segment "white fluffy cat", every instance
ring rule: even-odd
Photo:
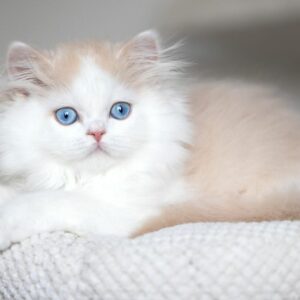
[[[179,223],[197,221],[239,221],[291,219],[300,218],[300,110],[275,90],[239,82],[212,82],[203,84],[187,95],[180,89],[184,85],[178,78],[181,65],[160,48],[156,32],[147,31],[124,44],[92,43],[64,45],[51,52],[41,52],[21,43],[15,43],[9,48],[6,80],[1,90],[0,113],[0,205],[0,248],[4,249],[12,243],[42,231],[65,230],[80,234],[132,236]]]
[[[161,49],[155,32],[146,31],[125,44],[89,43],[64,45],[52,52],[40,52],[22,43],[12,43],[8,53],[7,70],[8,78],[1,91],[0,146],[0,176],[6,191],[1,192],[0,225],[0,248],[5,248],[11,243],[41,231],[66,230],[81,234],[113,234],[127,236],[131,234],[149,218],[158,214],[160,207],[170,201],[174,202],[181,194],[175,190],[181,190],[183,163],[187,154],[185,146],[190,141],[190,126],[188,121],[186,102],[175,83],[178,64],[169,60]],[[9,189],[15,194],[8,198]]]

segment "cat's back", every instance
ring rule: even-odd
[[[264,188],[268,184],[285,176],[300,173],[300,111],[296,104],[288,97],[283,95],[275,89],[258,85],[245,83],[238,81],[212,81],[197,86],[190,96],[192,117],[195,131],[194,144],[192,151],[192,158],[189,164],[189,174],[192,180],[202,187],[202,190],[218,194],[226,192],[233,193],[245,191],[249,191],[255,186],[256,192]]]

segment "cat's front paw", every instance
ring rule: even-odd
[[[1,224],[0,227],[0,251],[6,250],[6,249],[10,247],[13,242],[12,241],[10,238],[9,234],[6,233],[4,228],[1,227]]]
[[[9,188],[5,186],[0,184],[0,205],[4,204],[7,201],[11,199],[16,196],[16,192]]]
[[[0,251],[6,250],[8,248],[15,242],[19,240],[14,229],[11,225],[10,222],[7,222],[2,219],[0,221]]]
[[[2,251],[8,248],[13,242],[13,235],[14,237],[13,231],[13,227],[11,221],[7,219],[4,215],[0,213],[0,251]]]
[[[27,230],[28,229],[21,225],[23,224],[14,224],[10,221],[8,221],[1,219],[0,222],[0,251],[7,250],[5,249],[9,248],[12,244],[20,242],[35,233]]]
[[[0,251],[6,250],[8,248],[14,243],[19,242],[23,240],[28,237],[34,233],[31,229],[30,224],[35,221],[27,218],[26,220],[23,218],[21,210],[14,210],[10,209],[9,205],[3,205],[0,209]]]

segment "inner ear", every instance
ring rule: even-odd
[[[8,78],[12,81],[25,81],[38,86],[46,86],[46,72],[49,67],[49,62],[46,56],[28,45],[20,42],[13,42],[9,48],[7,56],[7,63],[6,63]]]
[[[125,45],[123,50],[124,50],[126,54],[130,56],[137,61],[142,62],[146,62],[150,63],[159,60],[160,49],[159,36],[157,32],[152,30],[148,30],[141,33],[136,36]]]

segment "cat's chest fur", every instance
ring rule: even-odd
[[[155,169],[152,164],[142,163],[135,159],[134,162],[127,162],[110,168],[101,172],[84,168],[84,166],[70,167],[53,163],[49,163],[29,174],[22,179],[17,179],[11,184],[21,191],[43,191],[62,190],[74,192],[83,191],[86,195],[90,195],[96,199],[100,199],[104,197],[120,199],[121,197],[126,202],[135,206],[149,205],[154,207],[162,205],[168,198],[169,191],[176,186],[179,187],[178,182],[179,179],[172,174],[163,170]],[[153,177],[153,173],[161,175]],[[165,182],[169,182],[168,186]]]

